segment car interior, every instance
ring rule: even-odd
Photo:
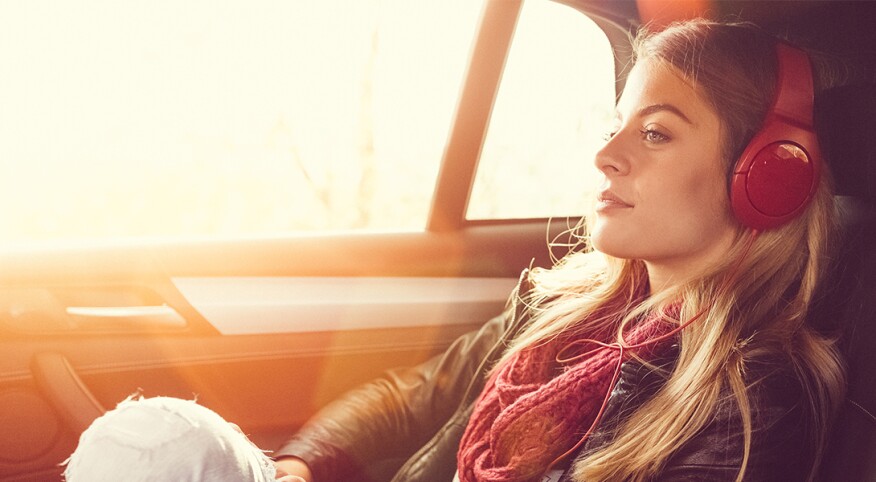
[[[834,180],[841,231],[825,284],[811,314],[824,332],[837,338],[847,361],[849,386],[846,400],[836,420],[818,477],[825,481],[876,481],[876,268],[876,28],[876,2],[839,1],[673,0],[485,0],[477,25],[424,228],[418,231],[348,232],[262,237],[170,240],[78,246],[22,247],[0,251],[0,480],[22,482],[61,480],[62,463],[75,448],[80,434],[96,418],[132,394],[194,398],[236,424],[262,449],[275,449],[322,406],[348,390],[392,368],[417,364],[439,353],[456,338],[499,314],[521,271],[530,266],[548,266],[568,248],[560,242],[582,213],[569,217],[532,216],[472,220],[468,212],[495,103],[524,4],[546,2],[562,6],[565,16],[586,16],[603,31],[613,53],[615,95],[622,89],[630,56],[630,35],[642,26],[699,16],[747,21],[835,59],[847,81],[816,96],[816,125],[823,151]],[[587,64],[588,56],[565,60]]]

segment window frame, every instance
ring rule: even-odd
[[[497,226],[546,221],[549,217],[539,217],[488,219],[467,219],[466,215],[471,197],[482,147],[521,9],[524,0],[489,0],[485,6],[456,113],[437,179],[426,229],[427,232],[443,232],[458,231],[468,227]],[[631,38],[638,25],[627,26],[629,21],[615,15],[607,15],[585,1],[565,0],[527,0],[532,1],[552,1],[570,6],[593,21],[605,34],[612,49],[615,62],[615,98],[622,91],[632,58]],[[569,221],[578,222],[582,217],[574,216]]]

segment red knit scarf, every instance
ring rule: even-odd
[[[524,350],[496,370],[487,383],[475,406],[458,451],[458,471],[461,482],[517,482],[535,480],[545,472],[553,462],[578,444],[601,410],[617,368],[622,361],[618,347],[600,347],[591,343],[587,349],[596,347],[570,365],[562,366],[557,357],[574,341],[561,337],[556,340]],[[627,346],[643,343],[670,332],[676,325],[667,322],[666,317],[677,318],[677,307],[664,314],[653,314],[637,324],[624,338]],[[672,342],[670,338],[635,348],[636,354],[646,360],[653,360]]]

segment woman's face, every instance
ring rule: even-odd
[[[605,177],[597,199],[596,220],[592,235],[593,245],[599,250],[614,257],[644,260],[648,266],[652,289],[659,288],[655,283],[676,283],[686,280],[726,253],[732,243],[737,225],[730,212],[722,150],[720,120],[713,110],[674,68],[662,62],[645,60],[633,67],[617,108],[616,124],[608,142],[597,154],[595,164]]]

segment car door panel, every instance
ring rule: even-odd
[[[389,369],[419,363],[437,354],[459,336],[499,314],[523,267],[548,262],[545,222],[477,226],[455,233],[411,233],[312,237],[278,240],[173,245],[15,253],[3,257],[0,279],[0,412],[4,417],[0,448],[14,446],[0,455],[0,480],[56,480],[62,470],[58,465],[73,451],[80,432],[95,416],[133,394],[194,398],[241,426],[260,447],[273,449],[319,408],[347,390]]]

